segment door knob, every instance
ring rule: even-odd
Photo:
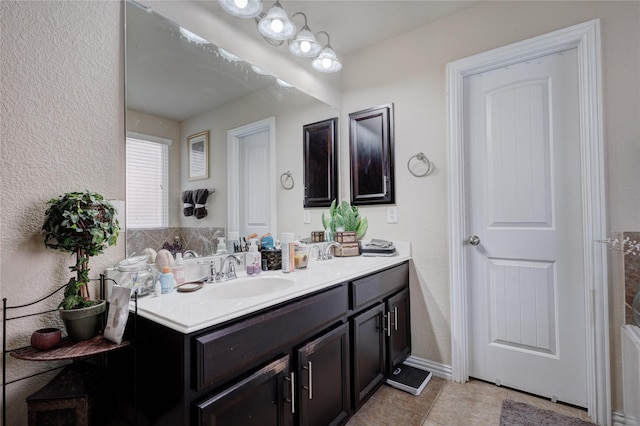
[[[473,235],[469,237],[468,241],[471,245],[476,246],[480,243],[480,239],[478,236],[474,235]]]

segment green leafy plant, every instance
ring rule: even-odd
[[[322,222],[325,230],[329,231],[334,235],[337,230],[352,231],[356,231],[356,238],[359,239],[365,234],[368,228],[368,218],[360,216],[357,206],[351,206],[349,202],[345,200],[338,204],[334,199],[330,205],[329,215],[325,215],[325,212],[322,213]]]
[[[76,254],[76,264],[70,267],[71,271],[77,274],[69,280],[66,286],[63,301],[59,304],[60,309],[76,309],[94,305],[96,301],[90,300],[88,287],[89,277],[89,270],[88,266],[90,257],[98,255],[110,246],[115,245],[120,229],[114,206],[99,194],[86,191],[84,192],[70,192],[48,201],[49,206],[45,213],[44,222],[42,228],[44,232],[44,242],[46,247],[69,252]]]

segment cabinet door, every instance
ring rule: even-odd
[[[291,424],[292,411],[290,402],[291,392],[289,377],[289,356],[285,356],[267,365],[245,379],[216,394],[197,405],[198,425],[207,426],[287,426]]]
[[[394,204],[394,158],[393,103],[349,114],[350,124],[351,193],[351,205]]]
[[[352,330],[353,342],[352,346],[353,360],[353,394],[354,408],[358,409],[371,396],[378,386],[385,378],[385,334],[383,330],[383,315],[385,311],[385,303],[381,302],[370,309],[352,318]]]
[[[394,366],[404,361],[409,355],[411,351],[410,314],[409,307],[409,290],[407,289],[388,299],[387,305],[388,309],[387,315],[389,319],[388,342],[388,357],[387,374],[390,374]]]
[[[303,163],[304,169],[304,207],[329,207],[332,201],[338,197],[338,168],[337,145],[337,117],[323,121],[303,126],[304,142],[304,159]]]
[[[299,381],[298,392],[300,424],[307,426],[322,426],[343,424],[349,417],[350,398],[349,393],[350,389],[349,346],[349,325],[346,323],[308,343],[298,350],[298,373]]]

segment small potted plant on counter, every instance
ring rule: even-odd
[[[89,293],[89,258],[100,254],[109,246],[115,245],[120,229],[116,216],[116,211],[112,204],[97,193],[86,191],[84,192],[71,192],[50,200],[45,215],[43,226],[45,247],[75,253],[77,262],[69,269],[77,275],[69,279],[64,292],[64,298],[59,306],[60,314],[70,339],[75,341],[88,340],[97,335],[100,316],[106,309],[105,300],[91,300]]]
[[[357,207],[351,205],[348,201],[344,200],[338,204],[334,199],[330,205],[329,215],[322,214],[322,220],[325,230],[329,235],[329,240],[334,240],[342,244],[342,246],[336,255],[345,256],[360,255],[360,245],[359,241],[367,231],[368,227],[368,218],[361,216]],[[350,234],[346,235],[345,231]]]

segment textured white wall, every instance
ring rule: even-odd
[[[389,102],[395,103],[396,180],[398,225],[386,225],[385,207],[361,208],[371,221],[368,235],[412,241],[414,263],[421,284],[412,290],[413,355],[451,365],[449,270],[448,247],[446,81],[445,67],[448,62],[595,18],[602,18],[604,111],[609,228],[616,230],[637,230],[640,225],[640,193],[636,190],[639,181],[640,137],[640,2],[534,2],[483,2],[471,8],[345,58],[343,72],[342,141],[348,141],[348,113]],[[619,258],[612,255],[610,283],[611,349],[613,380],[613,409],[622,410],[620,372],[619,331],[624,317],[623,300],[624,285]],[[409,157],[419,151],[424,152],[437,167],[430,177],[416,178],[407,173],[406,163]],[[348,169],[343,166],[341,178],[344,185],[349,182]],[[346,158],[347,145],[342,144],[342,157]]]
[[[1,25],[1,96],[2,101],[1,158],[1,198],[0,293],[12,305],[30,301],[45,295],[66,282],[69,277],[68,266],[73,263],[73,257],[44,247],[40,231],[47,200],[66,192],[85,189],[98,192],[110,199],[124,199],[124,131],[122,3],[116,1],[86,2],[31,1],[27,2],[1,1],[0,5]],[[22,425],[26,423],[26,397],[46,381],[41,377],[9,385],[7,405],[9,410],[8,425]],[[55,317],[10,321],[7,335],[10,348],[24,343],[33,330],[55,321]],[[92,277],[124,255],[124,237],[117,245],[90,262]],[[19,376],[34,368],[43,368],[39,363],[15,362],[7,356],[8,379]],[[52,308],[62,299],[60,295],[52,298],[46,305]]]

